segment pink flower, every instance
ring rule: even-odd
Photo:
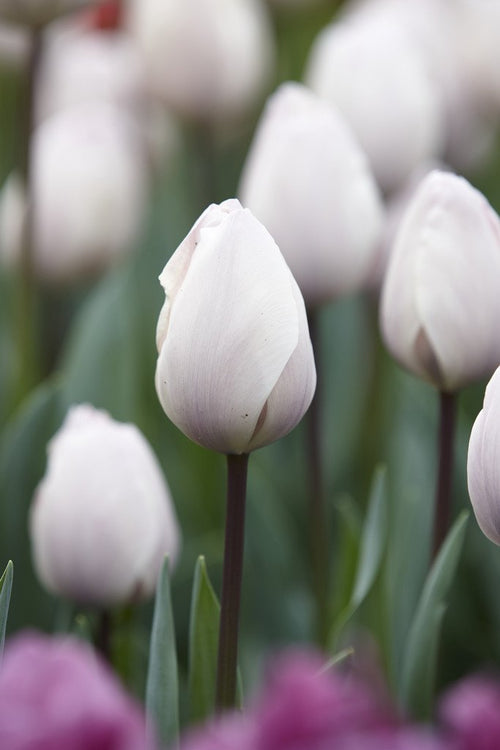
[[[68,638],[56,638],[30,633],[19,636],[8,644],[0,671],[0,748],[12,750],[153,750],[146,741],[144,718],[139,708],[125,693],[115,678],[87,646]]]
[[[318,656],[301,652],[283,655],[274,662],[270,674],[267,688],[260,700],[256,715],[257,727],[255,748],[259,750],[316,750],[329,747],[343,735],[354,730],[370,729],[391,723],[388,713],[362,685],[331,670],[322,671],[323,663]]]
[[[441,702],[440,711],[441,720],[453,738],[459,741],[459,750],[497,750],[500,746],[500,684],[492,679],[484,676],[476,675],[463,680],[457,685],[452,687],[444,696]]]

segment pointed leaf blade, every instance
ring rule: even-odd
[[[196,563],[192,594],[189,639],[189,685],[190,719],[197,722],[202,720],[213,712],[215,703],[215,690],[217,663],[218,633],[220,612],[220,607],[217,597],[209,580],[204,557],[200,556]]]
[[[8,615],[12,588],[13,576],[13,563],[10,559],[0,579],[0,657],[2,656],[4,647]]]
[[[166,557],[158,580],[150,645],[149,661],[146,688],[146,710],[148,718],[148,732],[152,735],[157,734],[162,743],[166,745],[177,741],[179,731],[178,674],[174,622],[171,602],[168,566],[168,559]]]
[[[452,527],[427,577],[408,636],[403,667],[402,688],[401,693],[404,707],[418,718],[424,718],[429,715],[431,706],[439,635],[446,604],[445,600],[453,580],[463,545],[468,517],[468,512],[463,512]]]

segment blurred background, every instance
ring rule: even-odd
[[[86,4],[39,28],[16,22],[0,2],[0,179],[0,566],[14,560],[15,574],[8,630],[35,627],[50,631],[72,629],[80,608],[46,594],[33,570],[27,520],[34,491],[46,468],[46,446],[72,403],[90,403],[122,421],[136,423],[151,444],[166,474],[182,530],[183,548],[171,581],[182,685],[185,689],[190,600],[195,560],[204,554],[215,591],[220,591],[225,493],[225,459],[191,443],[166,418],[154,393],[155,327],[164,297],[157,275],[206,205],[238,195],[241,170],[267,97],[285,80],[303,81],[340,108],[367,154],[386,206],[386,226],[378,244],[376,267],[363,290],[321,306],[323,405],[322,418],[330,545],[332,611],[338,616],[350,598],[373,474],[379,464],[387,467],[387,516],[380,542],[383,550],[372,590],[342,632],[342,645],[356,644],[355,663],[362,671],[380,673],[397,692],[409,629],[429,565],[429,543],[436,465],[437,395],[433,388],[403,371],[382,347],[378,327],[378,298],[385,264],[403,205],[422,176],[436,164],[464,175],[500,209],[499,84],[500,9],[494,0],[371,0],[348,2],[313,0],[124,1]],[[270,651],[291,643],[310,641],[314,628],[306,502],[305,429],[302,423],[290,436],[250,456],[240,658],[245,687],[251,690]],[[500,658],[500,554],[480,533],[472,517],[444,619],[437,676],[441,686],[479,667],[496,667]],[[131,690],[143,696],[152,610],[150,602],[115,612],[114,662]],[[471,426],[482,405],[484,382],[460,393],[453,491],[453,517],[469,505],[466,482],[466,453]],[[32,250],[28,272],[22,248],[27,195],[33,200],[28,229]]]

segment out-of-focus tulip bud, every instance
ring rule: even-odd
[[[99,659],[89,646],[75,639],[60,636],[52,638],[37,633],[23,633],[8,642],[0,674],[0,745],[7,750],[39,750],[50,748],[65,750],[80,748],[107,750],[153,750],[153,743],[146,740],[146,721],[140,706],[128,696],[110,668]]]
[[[476,419],[471,432],[468,451],[467,468],[469,494],[478,524],[485,535],[496,544],[500,545],[500,368],[498,368],[487,385],[482,409]]]
[[[271,29],[265,10],[258,0],[149,0],[132,0],[129,6],[128,25],[142,52],[146,65],[148,80],[153,90],[175,111],[181,115],[199,121],[218,121],[239,116],[246,112],[260,94],[269,76],[273,54]]]
[[[42,26],[61,15],[97,3],[99,0],[0,0],[0,17],[8,21],[18,24],[23,24],[36,27]]]
[[[176,147],[177,135],[173,120],[162,103],[149,92],[143,59],[129,34],[119,29],[105,30],[93,27],[91,23],[112,23],[113,6],[109,6],[108,15],[101,17],[95,10],[96,19],[90,13],[76,16],[51,25],[45,35],[44,53],[37,74],[36,115],[39,122],[60,111],[86,103],[106,103],[117,106],[133,120],[151,157],[153,167],[166,160]]]
[[[102,104],[87,104],[59,113],[43,122],[34,132],[32,143],[33,155],[33,251],[35,273],[45,282],[66,283],[97,275],[115,263],[132,248],[142,223],[148,186],[148,177],[142,140],[126,115],[114,107]],[[0,236],[7,239],[1,254],[12,260],[20,257],[21,237],[15,237],[16,227],[22,235],[19,218],[24,213],[21,183],[12,180],[9,185],[0,214]]]
[[[442,108],[439,90],[428,70],[424,56],[409,34],[405,33],[401,25],[369,17],[365,20],[355,20],[332,24],[321,32],[312,48],[305,81],[319,94],[337,105],[351,125],[368,157],[380,186],[388,193],[396,189],[421,161],[431,159],[440,153],[443,134]]]
[[[110,33],[86,28],[82,21],[71,20],[52,25],[46,33],[44,52],[37,75],[37,117],[39,121],[61,110],[86,102],[109,102],[124,108],[131,114],[135,114],[141,106],[145,88],[144,73],[139,53],[129,36],[120,30]]]
[[[234,454],[247,453],[288,433],[300,420],[311,402],[315,387],[316,375],[304,304],[300,291],[275,242],[260,222],[236,200],[208,206],[165,267],[159,278],[167,296],[157,326],[158,359],[156,373],[156,389],[163,408],[171,420],[193,441],[217,451]]]
[[[500,362],[500,339],[498,332],[500,313],[500,220],[484,197],[464,179],[450,173],[433,171],[422,182],[403,217],[395,242],[382,292],[381,326],[386,345],[400,363],[414,373],[429,381],[442,390],[451,391],[490,374]]]
[[[158,574],[165,555],[174,563],[178,553],[179,531],[168,487],[156,458],[146,440],[135,426],[114,421],[109,415],[88,405],[82,405],[71,409],[62,426],[48,445],[48,469],[36,491],[31,513],[30,526],[35,568],[41,580],[50,591],[82,603],[109,605],[129,601],[150,595],[154,590]]]
[[[288,83],[282,86],[269,100],[244,167],[240,188],[240,198],[264,224],[278,244],[301,290],[307,305],[313,306],[359,288],[366,281],[382,227],[382,202],[366,159],[344,119],[334,108],[301,85]]]

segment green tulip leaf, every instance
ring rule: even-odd
[[[441,625],[446,605],[445,601],[453,580],[463,545],[468,517],[468,513],[463,511],[450,530],[426,579],[407,639],[403,666],[401,691],[403,706],[416,717],[425,718],[429,716],[432,703],[438,644]]]
[[[195,568],[191,604],[189,639],[189,676],[188,685],[189,689],[190,717],[190,722],[198,722],[213,714],[215,705],[217,665],[218,639],[220,612],[220,604],[209,579],[204,556],[199,556]],[[242,707],[242,683],[240,671],[238,669],[237,698],[237,706]]]
[[[148,733],[152,736],[157,736],[164,745],[170,745],[177,742],[179,727],[178,673],[174,623],[171,601],[168,562],[166,557],[158,580],[152,627],[146,688],[146,709],[148,720]]]
[[[332,627],[329,638],[331,650],[335,650],[338,639],[343,629],[370,592],[378,573],[383,556],[386,539],[387,515],[387,483],[385,467],[378,467],[375,472],[371,488],[366,518],[362,529],[357,566],[352,592],[347,606],[343,609]]]
[[[217,597],[209,580],[204,557],[200,556],[197,561],[195,569],[192,594],[189,636],[189,689],[190,719],[194,722],[199,722],[213,713],[215,702],[215,693],[220,606]]]
[[[3,653],[6,630],[11,594],[13,578],[13,564],[10,559],[0,579],[0,657]]]

